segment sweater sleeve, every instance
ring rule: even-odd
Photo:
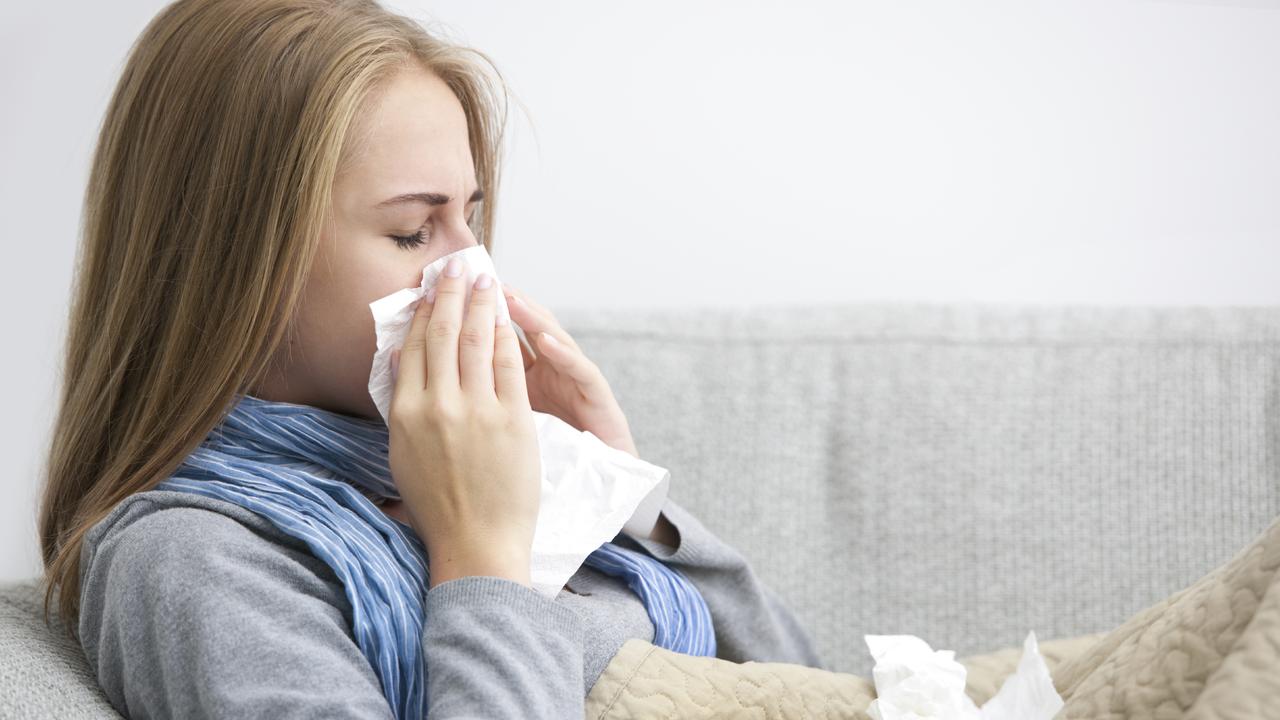
[[[351,636],[349,602],[330,568],[304,548],[274,542],[229,516],[189,506],[123,514],[82,565],[80,636],[89,663],[112,704],[127,717],[250,718],[335,717],[388,720],[392,715],[377,676]],[[425,593],[426,621],[422,639],[428,677],[427,719],[509,716],[580,718],[584,711],[582,629],[578,615],[520,583],[492,576],[471,576],[444,582]]]
[[[443,582],[428,591],[424,640],[428,669],[428,718],[577,718],[585,715],[583,621],[570,607],[560,605],[530,587],[509,579],[489,576],[468,576]]]
[[[674,548],[652,539],[636,537],[626,533],[618,536],[685,575],[701,593],[712,615],[717,647],[717,657],[736,662],[783,662],[827,669],[818,656],[806,631],[777,593],[760,579],[742,554],[710,531],[691,513],[668,496],[661,512],[676,529],[677,544]]]

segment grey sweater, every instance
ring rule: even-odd
[[[82,593],[79,632],[87,660],[112,704],[126,717],[247,718],[325,717],[392,718],[379,681],[351,635],[350,608],[339,579],[298,540],[282,533],[264,518],[233,503],[180,492],[150,491],[130,497],[88,533],[81,558]],[[486,717],[583,718],[586,695],[617,650],[629,637],[653,641],[654,627],[639,597],[622,580],[583,565],[553,601],[524,584],[493,576],[470,576],[447,581],[427,590],[422,644],[428,669],[428,719]],[[763,584],[743,557],[668,496],[662,511],[679,533],[677,548],[620,533],[613,542],[652,555],[685,574],[701,592],[712,614],[719,658],[735,661],[777,661],[823,667],[804,629],[771,589]]]

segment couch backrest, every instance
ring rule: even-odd
[[[641,457],[672,470],[671,495],[750,558],[758,573],[787,600],[814,635],[821,656],[835,670],[868,674],[872,665],[862,634],[912,634],[961,656],[1020,644],[1030,629],[1043,639],[1105,631],[1226,561],[1280,512],[1280,308],[1143,308],[888,304],[752,308],[692,312],[562,311],[556,315],[605,374],[627,414]]]
[[[699,311],[570,310],[556,314],[609,381],[629,419],[641,456],[672,471],[671,495],[750,559],[761,577],[793,607],[831,669],[866,675],[872,666],[862,634],[912,634],[961,656],[1020,644],[1029,629],[1044,639],[1105,631],[1226,561],[1280,512],[1280,308],[1124,308],[927,305],[826,305]],[[0,712],[25,717],[116,717],[95,687],[78,649],[40,624],[34,585],[0,587]]]

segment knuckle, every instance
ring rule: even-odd
[[[508,344],[518,349],[518,340],[515,330],[510,322],[502,325],[496,325],[494,328],[494,334],[497,341],[501,344]]]
[[[458,324],[451,319],[439,318],[433,320],[428,324],[427,331],[427,336],[436,340],[451,337],[458,332]]]
[[[495,354],[493,365],[501,370],[524,370],[523,359],[508,353]]]
[[[486,333],[480,328],[473,325],[469,325],[462,329],[459,338],[459,344],[471,347],[478,348],[484,347],[488,341]]]
[[[434,422],[447,425],[452,423],[458,419],[459,412],[457,404],[453,402],[448,398],[440,396],[434,396],[426,401],[425,408],[425,415]]]
[[[441,296],[459,296],[464,293],[464,289],[456,279],[445,276],[441,276],[441,281],[436,284],[436,303],[437,305]]]
[[[420,406],[414,396],[401,396],[394,397],[388,412],[388,427],[399,434],[412,431],[421,416]]]

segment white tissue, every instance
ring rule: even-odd
[[[591,553],[622,531],[639,538],[647,537],[655,525],[669,489],[669,471],[610,446],[588,431],[580,431],[554,415],[533,411],[541,458],[541,499],[531,551],[531,579],[534,589],[553,599]],[[424,267],[420,287],[406,288],[371,303],[377,342],[367,389],[385,422],[388,418],[394,382],[390,366],[391,352],[402,347],[419,300],[437,281],[450,257],[461,258],[468,303],[476,276],[487,272],[495,281],[498,315],[510,318],[501,284],[485,246],[476,245],[441,257]],[[524,332],[513,322],[519,336]]]
[[[1057,692],[1043,658],[1039,652],[1034,633],[1030,632],[1024,642],[1023,652],[1015,672],[1005,679],[998,692],[979,709],[964,691],[967,669],[954,660],[954,651],[934,651],[922,639],[911,635],[865,635],[865,640],[876,663],[872,671],[877,693],[866,712],[875,720],[1051,720],[1065,704]]]

